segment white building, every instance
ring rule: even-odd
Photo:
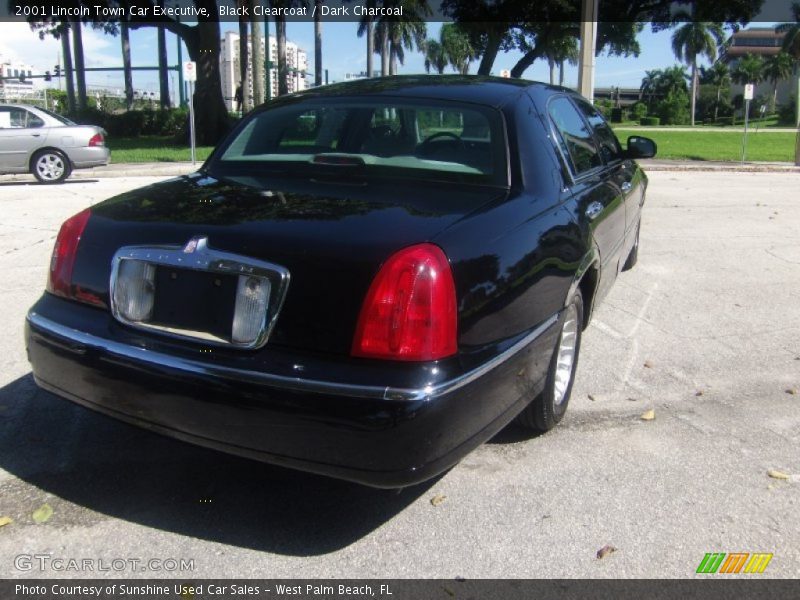
[[[38,93],[31,77],[39,74],[31,65],[18,62],[11,61],[0,56],[0,99],[4,100],[9,99],[21,99],[33,97]]]
[[[232,111],[236,109],[235,94],[240,82],[240,61],[239,42],[240,36],[235,32],[229,30],[221,41],[220,63],[222,92],[228,109]],[[288,70],[287,81],[289,94],[307,89],[305,76],[308,68],[307,54],[294,43],[287,41],[286,48],[287,66]],[[269,40],[271,69],[270,69],[271,97],[276,97],[278,93],[277,52],[277,39],[270,35]],[[248,55],[248,68],[252,63],[252,50]],[[264,40],[262,36],[261,43],[261,51],[264,52]],[[252,94],[252,82],[249,82],[251,96]]]

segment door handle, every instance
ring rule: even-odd
[[[631,183],[627,181],[626,181],[621,184],[621,189],[623,192],[627,192],[631,191],[632,187]]]
[[[588,205],[587,210],[586,208],[585,214],[590,220],[594,220],[603,210],[603,206],[600,202],[594,201]]]

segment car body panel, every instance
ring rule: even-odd
[[[28,314],[26,341],[36,381],[47,389],[96,410],[168,435],[249,457],[380,486],[399,486],[418,482],[441,472],[508,423],[543,389],[564,309],[578,288],[584,293],[585,325],[596,302],[609,291],[635,241],[647,179],[632,159],[605,160],[597,170],[575,177],[561,152],[546,108],[549,98],[574,94],[562,88],[526,82],[456,76],[430,79],[410,77],[335,86],[278,100],[277,104],[303,101],[304,97],[363,95],[386,97],[432,98],[479,103],[500,111],[506,131],[508,186],[391,178],[304,177],[271,171],[247,176],[214,173],[214,154],[199,172],[129,192],[94,206],[79,246],[72,281],[76,289],[96,299],[96,307],[45,294]],[[271,337],[263,347],[245,351],[232,347],[213,347],[131,328],[113,318],[108,309],[111,259],[121,246],[165,246],[179,249],[197,237],[205,237],[210,248],[282,265],[291,273],[291,283]],[[422,242],[440,246],[449,261],[455,283],[458,317],[458,353],[436,361],[402,362],[352,357],[351,345],[362,302],[381,265],[396,251]],[[593,202],[602,207],[595,217],[586,214]]]
[[[26,173],[30,171],[32,157],[39,151],[48,148],[59,150],[67,156],[73,168],[87,168],[107,165],[110,159],[110,149],[106,146],[89,146],[89,140],[98,133],[105,134],[101,127],[78,125],[67,125],[35,106],[0,104],[0,113],[25,111],[26,115],[25,119],[14,118],[13,127],[10,119],[5,119],[0,116],[0,174]],[[28,121],[36,125],[31,128]]]

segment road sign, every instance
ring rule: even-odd
[[[754,96],[754,85],[752,84],[746,84],[744,87],[744,99],[747,100],[753,100]]]
[[[192,82],[196,81],[197,77],[196,70],[196,63],[193,61],[187,61],[183,63],[183,74],[184,80],[188,82]]]

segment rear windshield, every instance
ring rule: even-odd
[[[221,148],[210,168],[224,174],[242,173],[273,167],[291,171],[310,172],[333,165],[341,173],[353,172],[363,176],[378,175],[417,177],[505,185],[507,181],[504,134],[500,114],[491,109],[453,103],[394,101],[370,101],[334,99],[326,102],[306,101],[266,109],[252,114]]]

